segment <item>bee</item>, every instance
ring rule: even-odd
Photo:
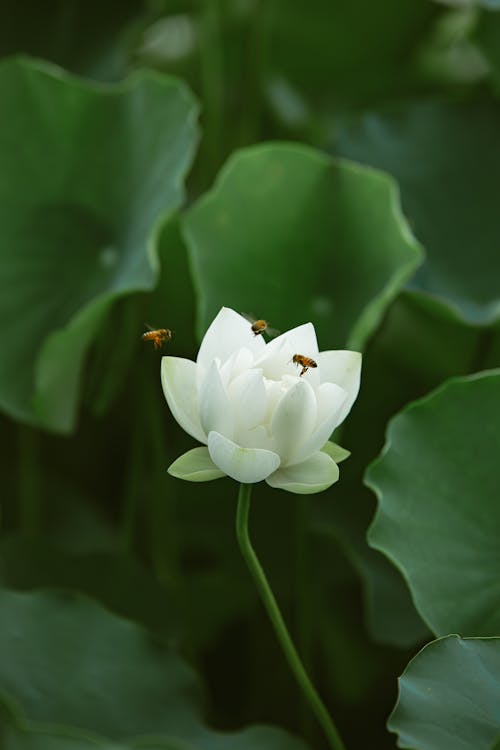
[[[253,316],[242,313],[242,314],[251,324],[251,329],[255,336],[262,334],[265,332],[271,337],[279,336],[279,331],[271,327],[266,320],[262,319],[257,319]]]
[[[169,329],[153,329],[151,326],[147,325],[148,331],[144,332],[140,338],[144,341],[152,341],[155,349],[159,349],[172,338],[172,331]]]
[[[293,363],[302,367],[299,377],[305,374],[309,368],[316,368],[317,364],[314,360],[310,358],[300,354],[294,354],[292,360]]]

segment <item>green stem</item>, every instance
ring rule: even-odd
[[[477,372],[487,368],[493,364],[488,365],[488,359],[494,344],[497,331],[491,327],[483,327],[478,331],[477,343],[469,369],[471,373]]]
[[[274,3],[269,0],[258,0],[254,7],[249,23],[248,31],[249,35],[248,43],[249,49],[246,58],[245,69],[243,73],[245,77],[245,87],[241,89],[246,93],[242,106],[244,110],[244,115],[241,120],[241,131],[240,142],[244,145],[256,142],[260,140],[265,78],[269,47],[274,11]]]
[[[222,139],[225,102],[223,46],[221,38],[221,13],[218,0],[200,0],[201,19],[200,36],[200,47],[201,69],[204,109],[203,119],[204,123],[203,162],[204,173],[203,177],[209,183],[222,162],[223,141]]]
[[[24,425],[18,425],[18,450],[19,482],[18,486],[19,498],[19,511],[18,520],[19,528],[22,532],[32,535],[37,533],[40,529],[42,517],[41,466],[39,434],[35,429]]]
[[[296,499],[295,530],[295,573],[294,577],[295,589],[293,614],[294,618],[294,632],[298,649],[302,657],[302,662],[306,671],[310,672],[313,661],[312,655],[311,626],[311,588],[308,575],[309,565],[308,506],[309,496],[300,494]],[[298,708],[299,725],[303,736],[309,739],[313,737],[315,728],[311,725],[313,718],[306,704],[302,700]]]
[[[287,661],[311,709],[315,715],[325,734],[332,750],[345,750],[345,747],[334,723],[312,683],[302,663],[291,638],[267,579],[249,538],[248,521],[250,506],[252,484],[241,484],[239,491],[236,526],[237,539],[243,556],[255,583],[263,604],[268,614]]]

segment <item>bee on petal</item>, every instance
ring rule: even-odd
[[[161,329],[154,329],[150,326],[146,324],[148,331],[144,332],[140,338],[144,341],[149,341],[153,342],[154,348],[159,349],[166,343],[170,341],[172,337],[172,330],[163,328]]]
[[[293,363],[297,365],[302,367],[299,377],[305,374],[309,368],[316,368],[317,364],[314,360],[310,358],[300,354],[294,354],[292,360]]]
[[[266,320],[262,319],[256,319],[254,316],[243,313],[241,314],[245,317],[251,324],[251,329],[255,336],[265,333],[272,338],[279,335],[279,331],[271,327]]]

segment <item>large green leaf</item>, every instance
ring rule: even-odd
[[[4,716],[0,716],[0,736],[2,750],[206,750],[218,750],[218,747],[239,750],[255,750],[258,746],[268,750],[306,750],[306,746],[293,741],[283,733],[274,732],[270,728],[256,727],[229,736],[231,744],[224,742],[229,738],[222,735],[214,734],[212,743],[194,744],[190,741],[157,737],[117,742],[88,731],[60,726],[41,727],[25,721],[11,713],[10,717],[5,710]]]
[[[253,727],[238,733],[224,734],[207,729],[200,721],[200,689],[193,673],[172,651],[160,646],[141,628],[108,612],[88,599],[49,592],[22,594],[0,590],[1,623],[0,628],[0,693],[19,721],[49,733],[57,726],[60,732],[82,732],[106,739],[128,747],[138,743],[141,747],[204,750],[252,750],[257,746],[267,750],[305,750],[304,744],[278,729]],[[46,745],[34,743],[25,745],[40,750]]]
[[[488,323],[500,316],[500,295],[498,281],[500,271],[498,209],[496,197],[496,188],[500,174],[500,150],[498,140],[498,130],[500,126],[500,104],[496,101],[457,103],[434,101],[421,101],[408,104],[398,104],[357,117],[338,130],[335,141],[337,153],[388,171],[397,179],[401,187],[403,209],[417,238],[423,243],[427,254],[426,262],[415,276],[414,284],[419,288],[447,299],[465,320],[476,323]]]
[[[6,710],[5,706],[0,706],[0,738],[2,750],[131,750],[131,746],[109,740],[89,732],[61,727],[41,728],[25,722],[13,712]],[[177,745],[177,749],[169,744],[160,746],[157,750],[181,750]]]
[[[500,482],[500,434],[497,427],[500,417],[500,370],[450,381],[427,397],[410,405],[391,422],[384,452],[367,471],[366,482],[378,495],[379,507],[369,534],[370,544],[383,552],[399,567],[409,584],[418,610],[434,632],[439,636],[454,631],[466,635],[495,635],[500,629],[500,581],[498,575],[500,560],[500,506],[498,502]]]
[[[399,699],[388,723],[389,728],[399,735],[398,747],[422,750],[494,750],[500,735],[500,638],[463,638],[453,635],[431,642],[410,662],[399,682]]]
[[[242,151],[231,158],[220,174],[214,188],[186,214],[184,226],[199,294],[199,331],[204,331],[223,304],[267,318],[275,327],[285,329],[312,319],[317,327],[322,348],[346,345],[355,348],[361,347],[380,319],[385,307],[421,259],[421,250],[411,236],[399,209],[397,189],[389,178],[375,171],[344,162],[337,162],[309,148],[296,144],[264,144]]]
[[[192,158],[196,137],[196,106],[188,90],[177,81],[152,73],[139,73],[117,88],[88,86],[54,68],[30,62],[9,61],[0,65],[0,92],[4,115],[0,129],[0,154],[3,178],[0,182],[0,281],[3,291],[0,304],[0,317],[7,322],[1,328],[0,406],[16,418],[59,431],[70,431],[74,425],[83,357],[113,299],[134,291],[152,289],[157,276],[156,237],[161,220],[178,206],[183,198],[182,180]],[[121,344],[110,338],[110,348]]]
[[[362,387],[352,411],[342,430],[341,440],[353,453],[342,466],[341,481],[331,492],[331,502],[318,502],[315,527],[338,541],[360,574],[365,594],[367,624],[374,639],[378,642],[407,647],[424,640],[428,632],[415,610],[407,585],[400,573],[383,555],[367,546],[366,531],[373,517],[375,500],[373,494],[361,482],[367,465],[376,458],[384,444],[384,436],[388,420],[410,401],[423,396],[451,376],[468,374],[482,368],[500,365],[499,339],[494,332],[467,325],[440,301],[422,293],[405,291],[398,296],[385,315],[384,322],[370,341],[363,356]]]

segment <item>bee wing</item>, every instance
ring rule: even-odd
[[[271,338],[275,338],[282,333],[278,330],[270,326],[267,326],[264,332]]]
[[[251,323],[253,324],[257,319],[253,314],[249,314],[244,312],[239,313],[247,320]]]

